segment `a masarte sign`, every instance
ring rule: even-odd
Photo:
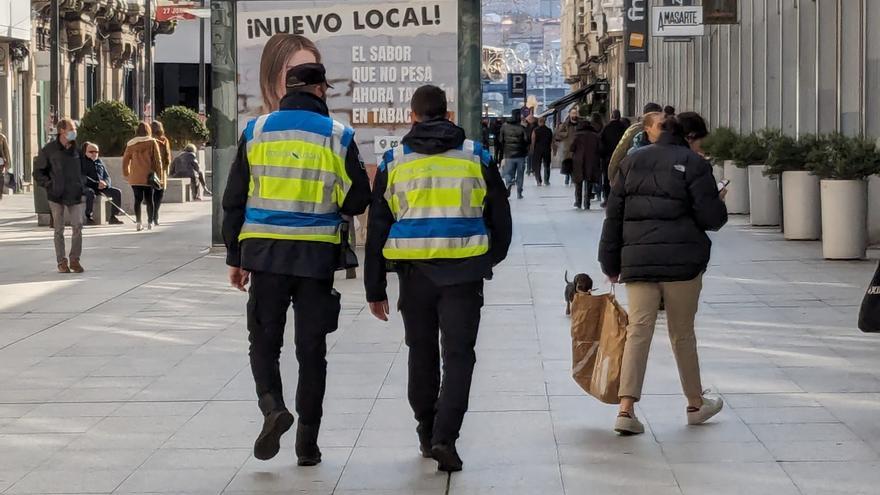
[[[705,28],[703,24],[703,10],[702,6],[660,6],[652,8],[652,36],[661,37],[673,36],[677,37],[686,36],[702,36],[705,32]]]
[[[450,112],[457,116],[458,74],[458,0],[415,1],[409,0],[349,0],[342,2],[335,0],[240,1],[237,5],[238,97],[239,131],[251,118],[278,108],[278,94],[285,90],[277,86],[297,52],[302,52],[302,39],[316,48],[327,71],[328,80],[335,87],[329,90],[327,102],[332,117],[353,127],[356,132],[356,141],[367,164],[375,164],[385,150],[397,144],[410,128],[410,101],[415,90],[425,84],[434,84],[446,90]]]

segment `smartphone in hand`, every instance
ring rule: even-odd
[[[727,188],[729,185],[731,181],[728,179],[724,179],[720,181],[717,184],[719,192]]]

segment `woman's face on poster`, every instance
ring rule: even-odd
[[[302,64],[311,63],[318,63],[315,54],[308,50],[303,49],[294,52],[289,55],[283,68],[280,74],[277,75],[276,90],[276,94],[282,97],[286,94],[286,74],[289,69]]]

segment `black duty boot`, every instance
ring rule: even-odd
[[[313,426],[305,425],[298,423],[295,449],[298,460],[297,464],[300,466],[315,466],[321,462],[321,452],[317,444],[319,429],[319,425]]]
[[[423,458],[433,458],[432,449],[432,438],[433,424],[426,421],[424,422],[419,422],[417,429],[417,433],[419,438],[420,448],[420,452]]]
[[[259,400],[260,409],[264,412],[264,423],[261,431],[254,445],[254,455],[257,459],[266,460],[273,458],[280,451],[280,437],[292,427],[294,420],[293,415],[283,406],[279,407],[273,397],[266,395]]]
[[[450,444],[437,444],[432,447],[433,458],[438,462],[438,471],[453,472],[461,471],[463,467],[463,461],[459,456],[455,447],[454,443]]]

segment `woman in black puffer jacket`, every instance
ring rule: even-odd
[[[720,399],[703,397],[694,330],[694,319],[698,308],[703,274],[709,262],[711,242],[705,231],[718,231],[727,221],[727,211],[712,174],[711,164],[689,148],[689,143],[698,148],[699,142],[706,134],[704,121],[697,116],[702,127],[689,119],[687,133],[675,118],[658,119],[645,129],[652,144],[640,149],[622,161],[609,198],[599,251],[599,258],[603,271],[613,281],[627,284],[629,318],[619,394],[622,402],[614,430],[622,434],[640,434],[645,430],[634,414],[634,404],[640,398],[651,341],[661,299],[665,302],[671,343],[688,403],[687,416],[688,424],[700,424],[718,413],[723,405]]]

